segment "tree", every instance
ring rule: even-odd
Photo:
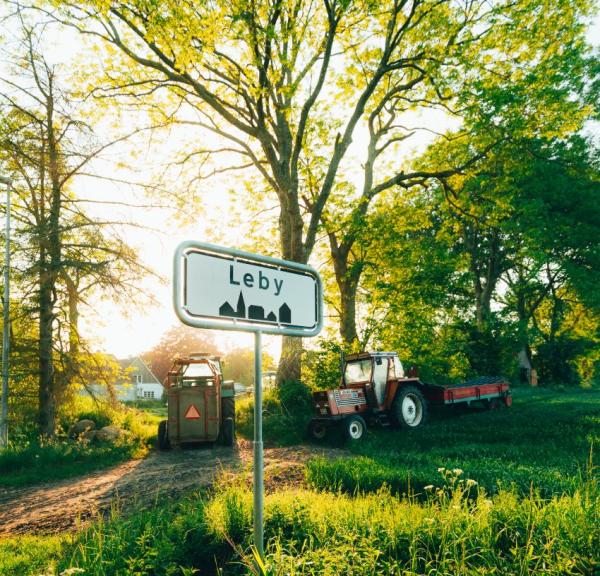
[[[545,380],[576,379],[577,370],[589,380],[592,369],[584,368],[585,358],[590,358],[597,322],[600,219],[598,208],[598,151],[592,142],[576,134],[564,139],[523,139],[505,142],[465,174],[452,176],[447,182],[412,190],[406,197],[383,205],[373,215],[367,237],[372,238],[364,288],[369,291],[368,305],[376,328],[375,335],[387,346],[398,348],[406,359],[426,364],[438,374],[460,372],[512,373],[515,357],[520,350],[541,367]]]
[[[475,37],[465,17],[462,41],[456,38],[434,63],[425,61],[409,83],[379,89],[367,111],[368,142],[362,164],[362,185],[342,182],[344,194],[323,212],[339,295],[340,334],[347,347],[358,341],[356,318],[357,295],[363,270],[369,263],[367,212],[381,194],[394,188],[407,189],[416,186],[440,185],[448,190],[467,178],[471,188],[465,192],[473,209],[479,211],[479,217],[463,219],[463,240],[470,248],[479,330],[483,329],[496,285],[504,271],[497,229],[489,228],[485,238],[480,235],[489,205],[495,202],[492,189],[485,199],[471,175],[477,172],[488,156],[493,159],[498,148],[523,138],[568,136],[578,130],[597,111],[597,89],[598,69],[590,49],[586,44],[581,18],[591,9],[584,2],[565,11],[562,7],[530,13],[522,11],[523,6],[499,6],[496,15],[504,14],[504,22],[495,22],[492,17],[479,19]],[[398,162],[388,156],[389,149],[430,128],[416,124],[406,128],[407,113],[417,107],[444,110],[448,116],[462,121],[462,128],[445,133],[436,130],[435,162],[423,161],[423,156],[407,159],[404,171],[398,171]]]
[[[224,357],[224,365],[223,369],[225,378],[239,382],[246,386],[254,386],[255,377],[254,368],[254,351],[249,348],[236,348],[226,353]],[[262,357],[262,366],[263,372],[271,370],[275,367],[275,363],[273,359],[267,352],[263,352]]]
[[[111,72],[113,94],[137,101],[164,88],[189,117],[192,110],[197,120],[179,120],[216,136],[221,145],[199,147],[190,157],[224,154],[241,158],[240,162],[231,162],[223,170],[255,169],[278,198],[281,257],[305,263],[313,252],[325,208],[336,190],[336,182],[348,159],[350,147],[366,116],[395,102],[425,103],[447,99],[446,89],[462,75],[472,74],[468,65],[481,40],[489,60],[504,42],[523,43],[522,56],[529,50],[527,35],[539,36],[544,25],[569,19],[590,9],[587,1],[543,5],[543,10],[534,10],[540,2],[526,0],[489,3],[484,1],[392,0],[384,2],[327,0],[321,2],[272,0],[201,3],[169,0],[154,4],[142,0],[69,2],[62,0],[57,18],[95,38],[100,38],[126,57]],[[279,379],[297,379],[300,375],[300,340],[284,338]],[[375,187],[394,187],[412,178],[397,168]],[[512,60],[503,60],[489,75],[512,68]],[[389,131],[390,144],[399,140]],[[343,101],[343,107],[330,104],[335,100]]]
[[[149,351],[143,354],[143,358],[149,365],[152,371],[161,382],[164,381],[175,357],[183,357],[195,353],[202,353],[219,354],[218,349],[211,332],[207,330],[201,330],[178,324],[167,331],[156,346]]]
[[[7,62],[12,65],[14,74],[1,77],[0,103],[2,118],[0,126],[0,164],[4,170],[16,176],[16,199],[13,217],[17,222],[16,234],[18,275],[23,297],[29,300],[29,309],[38,326],[39,380],[38,393],[38,422],[41,433],[52,436],[55,430],[57,401],[75,375],[79,351],[78,306],[86,291],[100,286],[122,291],[133,286],[130,278],[141,270],[136,257],[115,235],[105,235],[101,228],[111,223],[92,218],[86,214],[71,189],[73,180],[87,168],[89,164],[111,145],[127,137],[122,136],[105,143],[96,142],[91,124],[82,119],[89,114],[84,98],[79,100],[73,92],[61,87],[56,67],[49,64],[39,48],[39,31],[28,25],[19,12],[15,17],[23,37],[14,53],[6,49]],[[61,337],[66,331],[70,348],[61,347]]]

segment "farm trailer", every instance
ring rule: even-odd
[[[309,433],[315,439],[319,440],[325,437],[329,428],[342,426],[348,439],[353,441],[360,440],[366,432],[367,425],[389,425],[408,428],[414,428],[424,425],[427,419],[429,406],[440,405],[470,405],[475,402],[480,403],[490,409],[511,405],[512,401],[509,383],[501,377],[482,377],[458,385],[444,386],[424,383],[412,371],[406,374],[396,352],[367,352],[346,356],[344,360],[340,388],[313,392],[313,403],[316,414],[310,422]]]
[[[218,441],[227,446],[233,446],[235,437],[235,402],[233,381],[223,381],[220,357],[208,354],[194,354],[188,357],[175,359],[164,383],[167,390],[168,419],[160,422],[158,430],[158,447],[165,450],[173,445],[202,442],[211,443]]]

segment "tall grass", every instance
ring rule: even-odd
[[[600,498],[598,483],[591,474],[571,493],[543,500],[535,490],[523,497],[513,490],[500,490],[496,495],[489,495],[457,471],[442,471],[438,485],[429,487],[424,501],[394,495],[387,489],[355,496],[305,490],[292,490],[268,495],[265,504],[266,573],[274,576],[325,575],[491,575],[536,575],[549,576],[592,575],[598,567]],[[62,555],[56,571],[79,567],[88,576],[169,576],[189,574],[196,568],[200,574],[248,574],[252,563],[252,493],[244,487],[228,485],[217,491],[211,498],[191,497],[167,506],[96,524],[81,533]]]
[[[287,446],[299,443],[306,439],[307,425],[313,413],[311,391],[307,386],[300,382],[290,382],[284,386],[266,391],[263,401],[263,432],[266,445],[274,446]],[[236,423],[238,434],[249,439],[253,437],[253,425],[254,405],[253,398],[236,399]]]
[[[155,437],[158,417],[141,411],[128,408],[113,407],[107,404],[94,403],[88,398],[76,398],[69,411],[63,411],[59,416],[59,433],[56,438],[50,439],[40,437],[30,432],[14,435],[11,440],[8,448],[0,450],[0,487],[21,486],[76,476],[113,465],[130,459],[144,456]],[[98,428],[110,424],[118,425],[124,432],[117,441],[110,443],[89,443],[83,439],[67,440],[65,432],[71,424],[82,419],[92,419]]]

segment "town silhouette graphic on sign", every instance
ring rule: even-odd
[[[220,316],[253,320],[264,320],[272,322],[278,321],[281,323],[291,324],[291,308],[284,302],[279,308],[279,318],[277,319],[275,312],[271,311],[266,315],[263,306],[253,305],[246,306],[242,292],[240,292],[236,309],[234,309],[228,301],[224,302],[219,308],[219,312]]]

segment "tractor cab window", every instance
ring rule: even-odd
[[[367,382],[371,380],[372,364],[371,359],[365,359],[346,363],[344,379],[346,385],[361,382]]]
[[[213,373],[208,363],[199,363],[197,364],[191,364],[187,366],[183,375],[184,379],[191,378],[196,378],[200,377],[213,378]]]
[[[393,361],[395,372],[395,377],[398,378],[404,378],[405,376],[404,369],[400,359],[396,356],[393,357]]]
[[[183,373],[179,378],[179,385],[185,387],[195,387],[201,385],[206,385],[210,386],[214,384],[214,374],[208,363],[196,363],[188,365]]]

